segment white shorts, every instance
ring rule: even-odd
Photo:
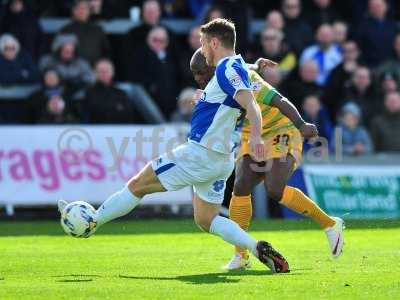
[[[234,159],[233,154],[225,154],[210,150],[195,143],[188,142],[179,146],[172,151],[164,154],[152,161],[152,167],[161,183],[167,191],[173,191],[178,190],[187,186],[193,186],[195,192],[201,199],[214,204],[221,204],[223,201],[226,181],[231,174],[234,168]]]

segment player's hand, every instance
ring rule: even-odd
[[[265,147],[264,142],[261,138],[260,136],[258,137],[250,137],[249,143],[250,149],[250,154],[253,159],[257,162],[260,162],[265,160]]]
[[[256,62],[254,63],[258,66],[258,70],[259,72],[263,72],[268,68],[274,68],[278,66],[278,63],[275,62],[271,60],[264,58],[258,58]]]
[[[199,89],[197,89],[195,93],[194,93],[192,98],[190,102],[192,106],[192,108],[196,105],[201,98],[204,92],[203,90]]]
[[[299,129],[300,132],[302,136],[306,139],[314,138],[318,136],[318,130],[316,126],[316,125],[309,123],[304,123]]]

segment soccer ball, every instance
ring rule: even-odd
[[[95,218],[96,212],[93,206],[88,203],[81,201],[76,201],[66,205],[61,214],[61,225],[65,232],[69,235],[79,238],[87,238],[95,232],[97,226],[97,222]]]

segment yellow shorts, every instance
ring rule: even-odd
[[[289,153],[295,158],[296,162],[295,169],[300,165],[302,157],[302,152],[303,140],[301,135],[299,131],[295,128],[291,128],[289,129],[284,129],[280,131],[277,131],[271,134],[267,132],[263,135],[265,136],[264,142],[265,146],[265,161],[275,158],[280,158],[284,159]],[[238,151],[236,158],[237,160],[246,155],[250,155],[250,149],[247,136],[242,137],[241,145]]]

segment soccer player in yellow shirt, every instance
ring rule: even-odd
[[[275,89],[261,78],[256,71],[252,70],[249,74],[254,96],[260,107],[263,118],[263,137],[265,145],[265,161],[257,162],[251,158],[248,141],[250,129],[247,119],[244,118],[238,122],[243,122],[242,137],[241,145],[236,158],[235,179],[234,188],[229,208],[230,218],[239,224],[244,230],[248,230],[252,215],[251,193],[253,188],[263,180],[270,200],[276,201],[294,211],[312,219],[325,231],[333,257],[338,257],[342,253],[343,243],[343,233],[344,223],[342,219],[330,216],[320,209],[317,204],[298,189],[287,185],[287,181],[300,163],[301,158],[303,138],[312,138],[318,135],[315,125],[307,123],[303,120],[297,110],[290,101],[283,96]],[[202,90],[213,77],[214,68],[207,65],[202,53],[198,50],[193,56],[190,65],[193,75]],[[242,269],[251,267],[247,250],[235,247],[235,255],[224,268],[228,270]],[[270,66],[271,62],[267,60],[260,61],[263,66]],[[252,68],[258,68],[260,64]]]

